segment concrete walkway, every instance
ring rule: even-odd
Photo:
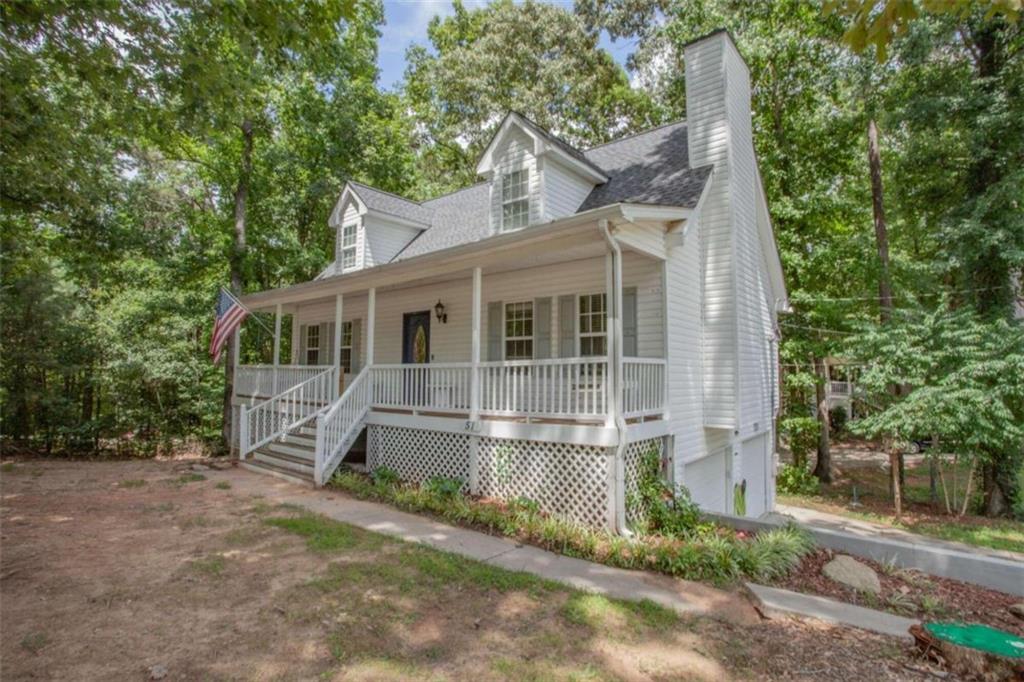
[[[793,517],[802,524],[813,527],[859,534],[869,534],[878,537],[901,541],[921,547],[929,547],[949,551],[965,552],[979,555],[1024,562],[1024,554],[1014,552],[974,546],[963,543],[935,538],[882,524],[803,507],[778,504],[775,509],[777,513]]]
[[[268,503],[293,504],[342,522],[375,532],[426,545],[510,570],[525,572],[578,589],[618,599],[638,601],[647,599],[685,615],[707,616],[743,625],[758,624],[760,617],[750,600],[744,594],[716,589],[703,584],[640,571],[625,570],[564,556],[502,538],[438,522],[424,516],[402,512],[388,505],[358,500],[336,491],[311,488],[238,468],[203,472],[213,481],[229,480],[234,495],[259,498]]]

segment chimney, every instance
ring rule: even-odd
[[[739,299],[747,295],[745,276],[759,267],[750,257],[761,249],[750,241],[757,239],[757,173],[752,140],[750,72],[731,37],[725,30],[719,30],[689,44],[684,49],[688,146],[690,167],[713,165],[712,183],[698,216],[703,250],[704,300],[704,357],[705,425],[738,430],[741,424],[739,355],[740,341],[745,327],[737,322],[745,303]]]

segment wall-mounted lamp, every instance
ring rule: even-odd
[[[437,320],[441,323],[446,324],[447,322],[447,317],[446,308],[444,304],[439,300],[434,307],[435,312]]]

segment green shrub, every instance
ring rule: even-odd
[[[807,464],[809,454],[816,450],[820,433],[820,426],[817,420],[811,417],[793,417],[782,420],[780,425],[783,436],[786,440],[792,454],[794,464],[801,465]]]
[[[834,437],[842,436],[845,432],[848,419],[848,415],[844,406],[839,405],[829,410],[830,428],[830,434]]]
[[[660,475],[660,456],[656,448],[643,455],[637,482],[637,490],[629,495],[627,506],[631,517],[637,518],[635,530],[643,534],[659,534],[671,537],[683,538],[706,532],[711,525],[702,521],[698,506],[691,500],[687,488],[680,486],[674,488]]]
[[[805,495],[813,495],[817,493],[819,488],[819,481],[805,465],[785,464],[780,469],[776,478],[776,487],[778,491],[786,494]]]
[[[435,476],[424,482],[423,487],[429,493],[445,499],[451,499],[460,493],[464,485],[464,481],[460,479]]]
[[[557,552],[622,568],[654,570],[682,578],[725,583],[746,576],[756,579],[770,579],[781,575],[797,564],[810,547],[808,538],[788,529],[768,532],[746,539],[730,529],[718,527],[703,520],[683,488],[673,494],[659,478],[656,486],[650,477],[657,474],[657,462],[647,461],[645,471],[646,483],[643,497],[653,511],[653,520],[647,523],[659,530],[630,538],[586,527],[558,517],[544,514],[536,501],[520,497],[504,505],[472,498],[452,491],[455,481],[428,483],[421,486],[400,483],[390,470],[378,470],[370,477],[346,470],[337,472],[329,484],[358,497],[385,501],[405,510],[431,513],[449,521],[495,532]]]
[[[376,468],[370,473],[370,477],[375,486],[388,487],[399,484],[400,478],[397,472],[385,466],[381,466]]]

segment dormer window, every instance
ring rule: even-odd
[[[529,173],[527,168],[502,175],[501,195],[502,199],[502,230],[506,231],[526,227],[529,219],[529,201],[528,197]]]
[[[341,236],[340,260],[343,272],[356,268],[357,264],[357,235],[358,223],[343,224]]]

